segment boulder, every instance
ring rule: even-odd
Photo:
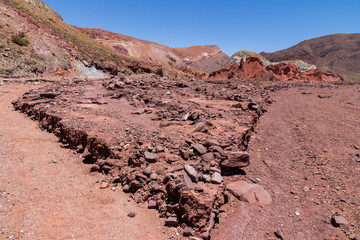
[[[226,189],[239,199],[239,200],[263,206],[270,204],[272,201],[271,197],[267,191],[261,186],[257,184],[251,184],[244,181],[238,181],[230,183],[226,187]]]
[[[192,181],[197,182],[198,180],[198,174],[194,167],[193,167],[190,165],[189,164],[185,164],[184,167],[185,170],[187,174],[188,174]]]
[[[249,166],[250,162],[249,154],[246,152],[231,152],[227,154],[227,159],[226,159],[222,162],[221,163],[221,167],[224,168],[241,168]]]

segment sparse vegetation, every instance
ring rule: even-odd
[[[27,36],[26,36],[24,32],[21,32],[16,35],[13,35],[12,38],[12,42],[13,42],[18,45],[21,46],[27,46],[30,42],[30,41]]]

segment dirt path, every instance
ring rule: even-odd
[[[260,183],[270,194],[273,200],[272,204],[262,208],[242,202],[235,202],[220,219],[219,229],[214,230],[213,239],[277,239],[274,234],[277,229],[281,229],[286,239],[348,239],[353,234],[360,234],[360,149],[360,86],[347,86],[335,89],[295,88],[275,93],[273,97],[276,102],[271,105],[267,112],[260,120],[255,137],[252,139],[251,162],[244,180],[260,178]],[[337,212],[345,217],[349,223],[349,230],[345,231],[334,227],[330,223],[330,217]]]
[[[97,181],[103,177],[99,174],[89,175],[89,166],[84,165],[76,154],[69,150],[61,148],[55,136],[39,129],[36,122],[28,119],[22,114],[13,110],[12,101],[31,88],[30,86],[0,86],[0,210],[0,239],[27,239],[169,239],[164,230],[155,210],[151,211],[146,209],[144,205],[137,205],[120,191],[113,192],[109,189],[100,190]],[[132,210],[137,215],[132,219],[126,215]],[[55,159],[58,163],[48,163]]]

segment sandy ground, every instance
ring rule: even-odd
[[[151,211],[129,200],[129,197],[120,191],[100,190],[97,181],[103,177],[99,174],[89,174],[89,166],[84,165],[79,158],[73,151],[61,148],[57,138],[52,134],[42,131],[37,127],[37,123],[27,118],[22,114],[13,110],[11,102],[33,87],[20,85],[16,86],[0,86],[0,191],[0,239],[138,239],[169,239],[169,230],[164,229],[155,210]],[[130,218],[126,215],[132,211],[136,213],[135,218]],[[54,159],[58,163],[48,163]]]
[[[263,208],[240,202],[235,202],[220,219],[218,229],[214,231],[213,239],[277,239],[274,234],[277,229],[281,229],[286,239],[348,239],[360,233],[360,149],[360,86],[346,86],[338,88],[294,88],[278,92],[272,95],[275,101],[269,108],[267,113],[261,118],[251,145],[251,164],[246,170],[247,174],[243,179],[256,178],[261,178],[260,184],[271,194],[273,203]],[[343,231],[339,228],[333,227],[330,223],[331,216],[337,212],[345,217],[349,223],[350,230]]]

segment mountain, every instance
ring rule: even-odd
[[[214,45],[194,46],[182,48],[173,48],[153,42],[139,39],[116,33],[115,33],[100,29],[84,28],[78,28],[82,31],[103,45],[113,49],[122,54],[128,55],[146,61],[171,67],[190,66],[197,70],[208,73],[219,69],[223,67],[225,63],[229,60],[229,56],[222,52],[218,46]]]
[[[0,5],[0,56],[0,77],[15,77],[19,78],[23,77],[65,77],[102,78],[110,74],[115,75],[119,73],[127,74],[140,73],[154,73],[160,75],[176,75],[181,74],[179,71],[153,63],[147,61],[143,61],[120,53],[99,43],[75,27],[68,24],[63,21],[60,15],[40,0],[1,0]]]
[[[260,54],[272,62],[276,62],[288,60],[295,60],[299,59],[308,63],[316,65],[316,67],[324,71],[330,71],[342,75],[346,81],[360,81],[360,34],[356,33],[357,34],[339,34],[329,35],[304,41],[294,46],[287,49],[271,53],[260,52]]]

